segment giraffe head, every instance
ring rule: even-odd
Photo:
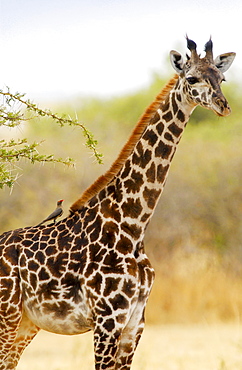
[[[181,87],[189,103],[195,106],[200,105],[213,111],[220,116],[226,116],[230,114],[231,110],[221,90],[220,84],[225,80],[223,73],[227,71],[234,59],[236,54],[232,52],[219,55],[214,60],[213,55],[213,44],[211,38],[205,45],[206,56],[202,58],[197,53],[195,42],[187,38],[187,46],[191,53],[191,55],[187,56],[187,60],[184,62],[180,53],[176,51],[172,50],[170,54],[171,63],[176,72],[179,74],[182,85]]]

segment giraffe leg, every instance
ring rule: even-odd
[[[17,364],[24,350],[30,343],[33,339],[40,329],[31,322],[25,314],[24,314],[21,321],[15,340],[11,348],[11,358],[14,358],[16,363]]]
[[[135,351],[140,339],[143,332],[144,326],[144,303],[139,302],[128,323],[122,333],[119,346],[117,357],[115,370],[119,369],[126,370],[130,369]]]
[[[10,322],[1,317],[0,328],[0,370],[10,369],[14,369],[17,364],[14,357],[12,355],[11,357],[11,352],[12,346],[15,340],[20,318],[16,317],[15,321],[14,319]]]
[[[19,279],[14,275],[14,271],[12,269],[12,277],[9,272],[11,271],[7,270],[9,276],[3,276],[6,269],[5,265],[1,258],[0,263],[0,271],[3,271],[2,276],[0,280],[0,323],[0,370],[9,369],[14,369],[17,363],[15,361],[14,357],[11,356],[11,349],[16,338],[18,329],[20,324],[22,315],[21,310],[20,294],[19,283]]]
[[[120,294],[120,300],[116,301],[117,305],[115,308],[116,313],[109,311],[109,307],[113,306],[106,301],[102,306],[103,310],[99,310],[99,314],[96,321],[96,328],[94,331],[94,336],[95,358],[96,370],[106,369],[111,370],[130,370],[134,353],[144,328],[144,312],[147,301],[154,279],[154,271],[147,257],[144,253],[140,253],[140,255],[137,259],[137,265],[139,273],[137,288],[139,289],[139,294],[136,295],[135,304],[132,309],[134,301],[130,300],[131,304],[126,307],[126,309],[122,309],[122,302]]]
[[[137,313],[136,311],[132,314],[131,318],[125,328],[118,327],[118,322],[115,323],[116,328],[109,332],[105,331],[106,323],[103,328],[103,326],[99,326],[94,332],[95,365],[95,369],[98,370],[106,369],[111,370],[121,369],[124,370],[129,370],[131,366],[133,356],[144,327],[144,320],[142,319],[137,320]]]
[[[130,370],[134,354],[144,329],[145,319],[144,315],[147,302],[153,284],[154,278],[154,271],[146,255],[142,253],[139,258],[138,264],[139,268],[141,284],[140,292],[137,304],[132,314],[130,319],[122,333],[120,341],[115,370]]]
[[[39,328],[34,325],[27,317],[26,315],[23,315],[21,319],[17,322],[16,322],[14,326],[9,324],[5,325],[5,329],[1,333],[1,340],[3,347],[1,351],[0,364],[0,370],[4,370],[15,369],[17,365],[23,351],[32,340],[39,330]]]
[[[0,370],[4,370],[15,369],[23,350],[32,339],[39,329],[33,325],[27,317],[23,315],[21,290],[19,284],[19,277],[13,268],[12,272],[12,276],[2,277],[0,279],[0,357]],[[2,261],[0,261],[1,267],[3,272],[5,266]]]
[[[137,284],[129,301],[120,290],[114,294],[111,293],[109,299],[105,299],[103,298],[95,300],[95,307],[93,311],[93,318],[95,323],[94,334],[95,366],[95,370],[100,370],[104,369],[109,370],[115,370],[116,368],[118,352],[123,330],[124,330],[131,316],[138,299],[137,290],[139,285],[137,281]]]
[[[103,370],[101,369],[114,370],[115,368],[116,360],[120,338],[120,330],[116,330],[115,332],[110,335],[103,330],[102,327],[98,327],[94,332],[94,339],[95,361],[95,370]]]

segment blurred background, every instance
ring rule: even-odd
[[[0,191],[0,233],[11,229],[37,224],[53,210],[58,199],[64,199],[64,211],[67,216],[69,207],[90,184],[109,167],[116,157],[142,113],[174,73],[167,59],[171,48],[186,54],[185,33],[197,42],[199,52],[203,53],[204,45],[212,34],[214,45],[214,55],[234,51],[238,53],[222,87],[233,113],[227,118],[219,118],[209,111],[197,108],[191,117],[173,161],[165,189],[146,234],[145,242],[147,253],[156,271],[156,279],[147,310],[148,323],[228,322],[240,320],[242,309],[242,190],[242,144],[242,105],[241,76],[242,54],[240,39],[240,20],[242,5],[241,1],[148,1],[79,1],[75,0],[51,1],[10,0],[0,2],[0,41],[1,49],[0,70],[0,88],[7,86],[12,90],[23,93],[42,108],[48,108],[60,114],[64,113],[83,122],[98,141],[98,150],[104,154],[103,165],[97,164],[85,146],[81,129],[70,127],[61,128],[46,119],[37,119],[14,130],[0,129],[1,138],[27,138],[31,141],[44,141],[38,151],[64,158],[70,156],[76,160],[75,168],[67,168],[59,164],[33,165],[23,161],[15,169],[18,179],[12,190],[5,188]]]

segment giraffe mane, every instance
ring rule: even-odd
[[[142,135],[149,123],[154,114],[176,83],[179,77],[176,73],[169,81],[166,85],[156,97],[154,101],[148,106],[136,125],[128,140],[124,146],[121,150],[117,158],[106,173],[97,178],[92,185],[85,190],[79,199],[72,204],[70,208],[70,212],[76,212],[89,200],[104,188],[119,172],[129,156],[132,152],[136,144]]]

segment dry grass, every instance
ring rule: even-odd
[[[236,260],[231,257],[221,259],[218,254],[212,252],[207,250],[203,251],[189,252],[178,250],[171,256],[157,262],[153,262],[156,273],[156,278],[147,307],[146,314],[148,324],[187,323],[185,324],[198,323],[205,321],[211,324],[221,322],[225,323],[241,321],[242,305],[242,282],[240,261]]]
[[[242,370],[242,332],[240,324],[227,324],[209,325],[205,323],[197,325],[176,325],[154,326],[147,326],[135,355],[132,370],[233,370]],[[70,337],[52,334],[44,332],[40,332],[24,353],[18,367],[18,370],[24,370],[28,369],[35,370],[78,370],[82,369],[89,370],[94,369],[92,335],[91,333]]]

